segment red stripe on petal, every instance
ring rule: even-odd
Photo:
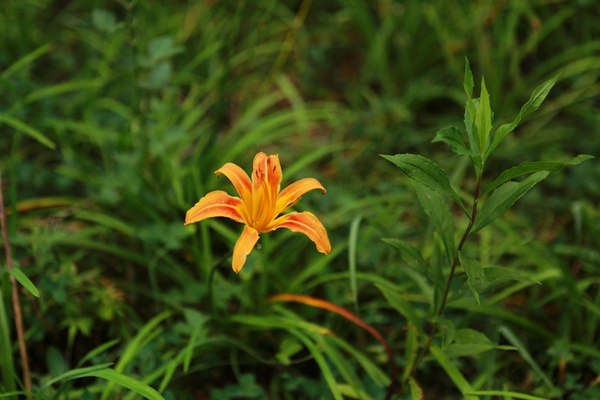
[[[319,181],[313,178],[304,178],[289,185],[279,194],[276,206],[276,215],[277,215],[293,206],[300,198],[303,195],[309,191],[317,189],[321,189],[323,194],[327,192]]]

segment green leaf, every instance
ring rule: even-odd
[[[380,290],[390,305],[394,307],[398,311],[407,319],[408,323],[415,327],[419,333],[422,333],[421,321],[411,303],[399,294],[397,292],[393,291],[382,285],[376,284],[375,286]]]
[[[19,131],[28,135],[42,144],[51,149],[55,149],[56,147],[55,143],[46,136],[34,128],[21,121],[8,116],[0,114],[0,124],[4,123]]]
[[[516,348],[512,346],[499,346],[494,343],[486,336],[482,333],[472,329],[460,329],[455,332],[454,344],[453,342],[445,352],[448,357],[453,358],[476,355],[493,349],[512,350],[516,350]]]
[[[52,44],[48,43],[48,44],[43,45],[22,57],[7,68],[0,74],[0,81],[6,80],[14,73],[18,71],[34,61],[41,56],[52,49]]]
[[[131,390],[136,393],[150,400],[166,400],[154,389],[142,382],[111,369],[101,369],[99,370],[91,371],[81,375],[78,377],[97,377],[105,379],[113,383]]]
[[[470,64],[467,58],[465,56],[465,70],[464,81],[463,86],[468,99],[471,99],[472,97],[474,86],[474,81],[472,73],[470,68]]]
[[[411,377],[409,380],[409,387],[411,395],[411,399],[414,400],[422,400],[425,398],[424,393],[421,387],[420,387],[415,379]]]
[[[418,351],[418,347],[417,332],[416,328],[409,327],[406,331],[405,351],[404,356],[404,368],[402,380],[408,379],[414,364],[416,362]]]
[[[475,123],[477,137],[476,138],[480,156],[481,155],[485,154],[491,129],[491,123],[492,113],[490,103],[489,94],[486,87],[484,79],[482,77],[481,88],[481,92],[478,106],[476,110]]]
[[[590,155],[579,155],[568,161],[564,162],[553,161],[549,162],[545,161],[529,162],[524,162],[517,166],[504,171],[499,176],[499,177],[486,187],[482,194],[483,195],[489,192],[504,183],[516,177],[540,171],[554,171],[568,165],[578,165],[594,157]]]
[[[381,239],[386,243],[399,250],[400,256],[409,266],[424,276],[428,276],[429,272],[427,266],[419,249],[399,239],[387,238]]]
[[[464,396],[464,399],[469,400],[479,400],[476,396],[466,394],[473,392],[473,389],[469,383],[454,364],[441,349],[434,345],[431,345],[430,350],[433,356],[448,375],[453,382],[459,390]]]
[[[39,297],[39,291],[21,269],[17,268],[12,269],[7,272],[11,275],[32,294],[36,297]]]
[[[476,283],[485,283],[486,281],[484,270],[476,259],[465,256],[461,251],[458,254],[461,265],[465,271],[467,275],[468,279],[468,284],[478,304],[480,304],[479,294],[476,289]]]
[[[500,397],[509,398],[528,400],[547,400],[547,398],[544,398],[527,394],[517,392],[501,390],[485,390],[481,391],[474,391],[465,394],[474,395],[485,396],[487,397],[492,396],[496,396]]]
[[[493,150],[497,147],[507,134],[513,131],[517,127],[521,120],[533,112],[537,110],[545,99],[559,77],[555,75],[555,77],[543,83],[534,90],[528,102],[524,104],[513,122],[505,124],[499,127],[493,135],[492,141],[485,154],[484,160],[485,158],[486,160]]]
[[[394,156],[388,155],[381,155],[382,157],[398,166],[408,177],[436,192],[450,195],[465,212],[468,213],[461,200],[452,187],[444,170],[432,161],[419,155],[409,154],[399,154]]]
[[[441,349],[444,351],[451,344],[454,339],[455,335],[455,327],[454,323],[450,320],[446,318],[440,316],[436,316],[433,320],[437,327],[442,333],[442,342]]]
[[[432,143],[439,142],[443,142],[448,144],[452,152],[458,155],[470,155],[472,154],[468,149],[464,141],[462,132],[457,128],[453,126],[449,126],[438,131],[436,135],[432,141]]]
[[[442,240],[449,260],[453,260],[456,252],[456,249],[454,239],[454,227],[453,218],[444,198],[441,194],[430,191],[422,185],[416,184],[415,186],[419,200],[425,212],[428,216]]]
[[[94,9],[92,12],[92,22],[95,28],[103,32],[109,33],[113,33],[117,28],[116,24],[116,20],[115,16],[111,13],[107,11],[100,9]]]
[[[549,171],[540,171],[532,175],[526,179],[520,182],[507,182],[493,192],[478,214],[473,227],[470,233],[472,235],[505,213],[515,202],[535,185],[549,175]]]
[[[523,276],[516,271],[515,270],[501,267],[488,267],[484,269],[485,275],[485,282],[475,282],[474,286],[478,293],[485,293],[494,287],[506,281],[518,281],[533,284],[542,284],[538,280]]]

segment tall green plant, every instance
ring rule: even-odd
[[[515,130],[521,120],[539,108],[559,77],[554,77],[536,88],[513,121],[493,129],[489,94],[482,77],[480,96],[473,98],[474,80],[468,61],[466,61],[464,87],[467,98],[464,117],[465,131],[452,127],[444,128],[438,132],[432,142],[445,142],[456,155],[469,158],[474,169],[475,183],[469,206],[465,205],[464,198],[452,185],[445,171],[433,161],[420,155],[410,154],[385,155],[381,156],[398,166],[414,183],[421,206],[429,218],[442,244],[445,256],[427,261],[421,250],[404,241],[396,239],[385,240],[399,250],[401,258],[412,268],[426,279],[434,288],[430,306],[429,329],[425,331],[413,305],[400,294],[384,286],[379,287],[389,303],[399,311],[416,330],[418,335],[408,334],[406,341],[407,355],[417,351],[419,356],[407,358],[401,387],[401,391],[408,385],[416,386],[415,373],[428,351],[446,372],[463,395],[469,398],[477,398],[472,387],[458,369],[449,361],[448,354],[460,354],[461,349],[471,355],[498,347],[482,333],[472,329],[456,327],[452,320],[445,317],[445,311],[452,295],[460,297],[460,293],[453,293],[454,284],[461,270],[467,279],[461,279],[469,288],[477,303],[481,305],[480,292],[508,280],[527,280],[516,271],[501,267],[483,265],[466,246],[468,239],[500,217],[513,206],[515,202],[552,172],[566,165],[576,165],[594,157],[583,154],[567,161],[547,161],[525,162],[504,171],[497,177],[491,180],[484,174],[486,165],[491,155],[506,136]],[[451,198],[462,211],[466,224],[456,243],[457,225],[446,200],[447,196]],[[449,263],[449,270],[445,274],[439,263]],[[434,339],[436,332],[442,334],[439,343]]]

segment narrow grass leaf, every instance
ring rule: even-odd
[[[5,307],[3,294],[0,292],[0,360],[2,368],[1,370],[2,376],[2,389],[7,392],[14,392],[16,389],[17,376],[15,375],[12,344],[10,334],[10,320]]]
[[[453,260],[456,254],[456,250],[454,236],[454,224],[452,215],[444,197],[440,193],[432,192],[422,185],[415,184],[417,195],[425,213],[430,219],[435,229],[441,237],[443,243],[449,260]]]
[[[380,284],[374,285],[380,290],[390,305],[393,307],[405,317],[410,325],[414,326],[421,335],[422,332],[422,327],[421,321],[411,303],[399,294],[395,292]]]
[[[104,82],[100,79],[92,79],[88,80],[67,82],[43,88],[29,94],[25,99],[26,102],[32,102],[38,100],[42,98],[56,96],[66,93],[82,90],[88,89],[92,89],[100,87]]]
[[[344,340],[336,336],[326,336],[327,340],[335,342],[340,347],[348,353],[354,360],[358,362],[365,371],[376,384],[383,387],[389,385],[391,380],[378,366],[372,359],[357,350],[356,347],[348,343]]]
[[[14,277],[20,284],[32,294],[36,297],[40,297],[38,289],[35,286],[31,281],[20,268],[13,268],[7,272]]]
[[[478,396],[467,394],[473,392],[473,389],[469,383],[443,351],[436,346],[431,344],[430,351],[434,357],[447,374],[467,400],[478,400]]]
[[[521,356],[530,366],[535,372],[544,382],[548,387],[553,388],[553,385],[551,380],[543,371],[531,355],[525,346],[520,340],[508,326],[503,325],[498,329],[501,334],[515,347]]]
[[[461,130],[453,126],[449,126],[438,131],[436,135],[432,141],[432,143],[439,142],[443,142],[449,145],[450,151],[458,155],[472,155],[463,139],[463,134]]]
[[[324,357],[322,356],[321,352],[317,346],[305,335],[296,330],[290,330],[289,332],[298,338],[305,346],[311,354],[319,367],[324,378],[335,400],[343,400],[343,397],[337,385],[336,380],[332,371]]]
[[[68,371],[44,382],[41,387],[42,389],[47,388],[57,382],[64,380],[69,380],[81,377],[91,372],[107,369],[114,364],[111,363],[106,363],[90,367],[76,368]]]
[[[348,242],[349,273],[350,281],[350,286],[354,307],[355,312],[359,311],[358,310],[358,300],[356,270],[356,256],[357,250],[358,232],[362,216],[357,216],[352,220],[350,227],[350,232]]]
[[[566,162],[552,161],[523,162],[517,166],[511,168],[504,171],[491,183],[490,183],[482,193],[484,195],[504,183],[510,180],[520,176],[541,171],[554,171],[569,165],[578,165],[586,161],[596,157],[589,155],[579,155]]]
[[[465,256],[461,251],[458,254],[461,266],[462,266],[466,273],[468,278],[468,284],[478,304],[482,304],[480,302],[479,294],[476,289],[476,284],[482,284],[486,282],[486,277],[483,269],[477,260],[473,258]]]
[[[364,391],[356,374],[353,370],[350,363],[348,361],[333,344],[333,343],[329,341],[329,335],[325,335],[320,342],[323,350],[329,359],[336,368],[341,377],[349,384],[352,391],[356,394]]]
[[[515,202],[535,185],[549,175],[549,171],[541,171],[533,174],[521,182],[507,182],[494,191],[486,202],[477,216],[473,227],[470,233],[471,235],[477,232],[505,213]]]
[[[112,383],[126,388],[150,400],[165,400],[163,396],[153,388],[138,380],[111,369],[101,369],[99,370],[91,371],[78,377],[97,377],[105,379]]]
[[[544,398],[527,394],[517,392],[498,390],[487,390],[483,391],[474,391],[466,394],[472,395],[483,396],[502,396],[510,398],[528,400],[549,400],[546,398]]]
[[[364,400],[373,400],[373,398],[371,397],[362,390],[358,390],[353,387],[349,385],[343,384],[338,383],[338,388],[341,394],[348,398]]]
[[[33,51],[22,57],[7,68],[0,74],[0,80],[5,80],[13,74],[32,62],[47,52],[52,48],[52,44],[48,43],[48,44],[43,45]]]
[[[85,363],[87,361],[93,358],[112,347],[116,344],[120,342],[120,339],[115,339],[100,345],[86,354],[85,356],[80,359],[77,365],[79,367]]]
[[[468,215],[467,211],[459,197],[453,189],[446,174],[442,168],[432,161],[419,155],[411,154],[398,154],[393,156],[389,155],[381,155],[382,157],[398,166],[408,177],[434,191],[440,193],[450,195]]]
[[[27,124],[17,119],[10,117],[6,115],[0,114],[0,123],[4,123],[21,132],[26,134],[45,146],[51,149],[55,149],[56,147],[55,143],[46,136],[34,128]]]

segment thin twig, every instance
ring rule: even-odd
[[[23,374],[23,380],[26,392],[32,393],[30,373],[28,360],[27,349],[25,344],[23,324],[16,279],[10,274],[11,285],[12,302],[19,345],[20,354],[22,362]],[[4,245],[7,267],[9,271],[13,269],[13,261],[8,232],[6,224],[2,185],[2,172],[0,167],[0,222]]]

